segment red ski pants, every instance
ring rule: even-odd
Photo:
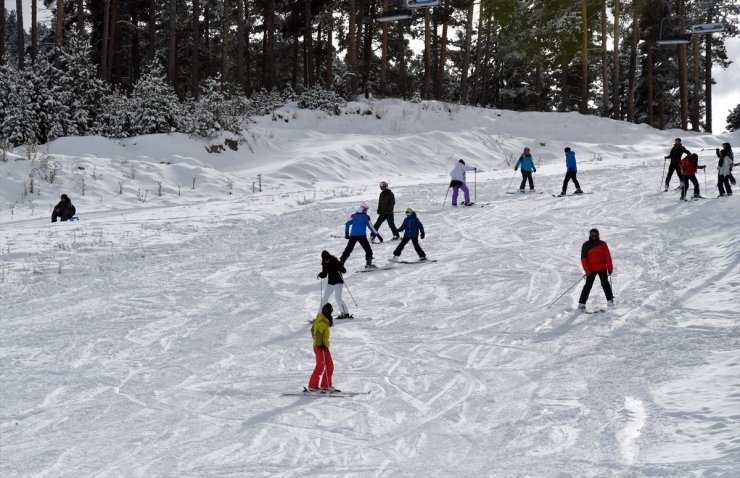
[[[332,358],[329,348],[323,349],[315,345],[313,349],[316,357],[316,365],[308,384],[309,388],[319,388],[319,380],[321,377],[320,388],[328,388],[332,386],[332,376],[334,367]]]

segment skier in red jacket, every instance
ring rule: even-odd
[[[613,295],[609,279],[613,269],[612,261],[609,249],[606,243],[600,240],[598,230],[594,228],[589,231],[589,240],[583,244],[581,254],[581,260],[583,268],[585,272],[586,282],[583,288],[580,296],[578,309],[585,310],[587,301],[592,287],[596,277],[598,275],[605,294],[608,306],[613,306]]]
[[[680,162],[680,166],[682,173],[682,181],[681,200],[686,200],[686,196],[688,189],[688,184],[690,180],[692,184],[694,193],[692,197],[697,198],[701,197],[700,192],[699,184],[695,174],[698,169],[704,169],[706,165],[698,166],[698,154],[692,153],[683,158]]]

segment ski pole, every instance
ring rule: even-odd
[[[442,207],[444,207],[445,202],[446,204],[446,199],[449,193],[450,188],[448,185],[448,189],[447,189],[445,197],[442,204]]]
[[[355,307],[359,307],[354,298],[349,288],[346,283],[346,282],[343,281],[344,285],[352,300],[355,306]]]
[[[562,293],[554,302],[550,304],[547,308],[549,308],[553,305],[569,291],[575,287],[580,281],[586,278],[586,274],[584,274],[581,278],[577,279],[579,280],[571,286]]]
[[[474,171],[474,203],[477,202],[477,168],[475,168]]]
[[[510,189],[511,184],[512,184],[517,171],[516,172],[516,168],[510,182],[508,186],[507,185],[507,193]]]
[[[708,194],[707,186],[706,175],[706,166],[703,171],[704,171],[704,180],[705,188],[704,186],[705,194]]]
[[[661,175],[660,189],[663,189],[663,183],[665,174],[665,170],[666,162],[667,158],[664,158],[664,166],[662,176]]]

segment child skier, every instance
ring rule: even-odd
[[[735,184],[734,178],[731,172],[733,167],[734,157],[729,143],[723,143],[723,147],[721,151],[717,149],[717,155],[719,159],[718,164],[718,188],[720,196],[732,196],[732,191],[731,184]]]
[[[363,203],[345,224],[345,238],[349,240],[340,258],[341,265],[344,265],[354,248],[355,244],[359,242],[365,252],[366,263],[365,268],[375,268],[376,266],[372,264],[373,254],[370,244],[366,236],[366,229],[369,229],[373,235],[377,237],[382,244],[383,239],[370,222],[370,217],[367,215],[368,205]]]
[[[329,393],[340,391],[332,386],[332,378],[334,366],[331,354],[329,349],[330,343],[330,329],[333,325],[332,313],[333,311],[331,304],[326,303],[314,321],[311,328],[311,333],[313,340],[313,349],[316,359],[316,364],[308,384],[308,392],[315,392]]]
[[[579,301],[578,310],[585,310],[590,291],[597,275],[600,279],[601,284],[605,294],[608,306],[613,306],[613,295],[609,278],[613,270],[613,266],[609,249],[606,243],[600,240],[598,228],[589,230],[589,240],[582,245],[581,258],[582,265],[585,272],[586,282],[582,290]]]
[[[316,277],[322,279],[328,277],[327,284],[321,299],[320,308],[319,313],[324,303],[328,303],[330,295],[334,294],[335,300],[342,313],[336,318],[341,319],[352,317],[348,312],[348,308],[342,297],[342,292],[344,285],[342,274],[346,273],[346,269],[335,256],[331,255],[328,251],[324,250],[321,254],[322,260],[322,270]]]
[[[450,173],[451,181],[449,187],[453,187],[452,202],[452,206],[457,206],[458,192],[459,188],[463,190],[465,202],[464,206],[471,206],[469,191],[468,187],[466,185],[465,173],[468,171],[478,171],[475,167],[466,166],[464,161],[461,158]]]
[[[532,173],[536,171],[529,147],[525,147],[523,153],[520,157],[515,166],[515,172],[521,166],[522,181],[520,185],[519,191],[523,193],[525,192],[525,184],[528,180],[530,190],[534,191],[534,185]]]
[[[565,147],[564,151],[566,158],[566,175],[563,182],[562,191],[559,196],[565,196],[567,190],[568,182],[572,180],[576,188],[573,194],[582,194],[579,183],[577,179],[577,166],[576,162],[575,153],[570,147]]]
[[[417,217],[413,209],[409,207],[405,210],[406,217],[398,231],[404,231],[404,236],[398,246],[394,251],[391,261],[397,262],[399,257],[407,243],[411,241],[421,261],[427,260],[426,255],[419,243],[419,237],[424,240],[425,234],[423,225]]]
[[[694,153],[688,155],[680,161],[680,168],[682,173],[681,180],[682,186],[680,199],[685,201],[689,181],[691,181],[693,188],[693,198],[700,198],[700,190],[698,181],[695,175],[696,169],[705,169],[706,166],[698,166],[698,155]]]

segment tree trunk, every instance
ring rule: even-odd
[[[23,0],[16,0],[17,33],[18,55],[18,63],[19,69],[23,69],[25,66],[25,60],[24,56],[25,52],[25,43],[23,23]]]
[[[245,32],[244,37],[245,46],[244,51],[244,71],[245,75],[244,80],[244,90],[247,97],[252,95],[252,60],[250,44],[251,20],[249,26],[245,24],[244,28]],[[249,0],[244,0],[244,16],[245,22],[250,18],[249,9]]]
[[[382,22],[382,42],[381,53],[380,76],[380,83],[379,88],[381,97],[384,97],[386,93],[386,81],[388,57],[388,42],[389,38],[388,25],[389,22]],[[388,11],[389,7],[389,3],[388,0],[383,0],[383,12]]]
[[[81,36],[84,32],[84,0],[77,0],[77,5],[76,9],[77,17],[77,33]]]
[[[487,38],[488,33],[483,31],[484,25],[483,19],[484,17],[484,8],[482,2],[479,8],[478,34],[477,37],[476,52],[475,67],[472,85],[471,103],[476,104],[480,102],[481,94],[480,90],[481,90],[480,86],[482,83],[482,71],[483,53],[482,46],[484,38]]]
[[[5,41],[5,20],[6,16],[5,13],[6,11],[4,5],[0,11],[0,65],[4,65],[5,50],[6,52]]]
[[[630,50],[630,59],[628,79],[627,110],[627,121],[635,123],[635,98],[636,78],[637,48],[639,37],[639,19],[638,2],[633,0],[632,26],[632,30]]]
[[[275,53],[274,48],[275,12],[274,0],[268,0],[264,13],[265,19],[265,24],[263,62],[263,85],[269,92],[275,87],[276,76]]]
[[[311,88],[314,84],[313,38],[312,21],[312,0],[304,0],[304,40],[305,58],[304,68],[306,72],[306,87]]]
[[[37,0],[32,0],[31,7],[31,60],[32,64],[35,64],[36,59],[38,51],[38,46],[37,39],[38,35],[37,22]]]
[[[399,91],[402,99],[407,99],[406,76],[406,69],[405,46],[404,34],[405,34],[404,22],[397,22],[397,33],[399,48],[399,56],[398,60],[399,68]]]
[[[356,38],[356,11],[355,0],[349,0],[349,30],[347,54],[348,56],[348,64],[350,76],[350,94],[353,99],[357,89],[357,77]]]
[[[713,130],[712,125],[713,118],[712,117],[713,112],[712,109],[712,45],[711,34],[707,34],[705,40],[705,128],[707,132],[712,133]],[[710,16],[709,20],[710,24],[712,20]]]
[[[230,23],[230,8],[231,10],[230,0],[223,0],[222,38],[222,51],[221,74],[221,82],[223,86],[228,80],[229,43]]]
[[[603,0],[602,7],[602,14],[601,18],[602,24],[601,50],[602,62],[602,80],[603,84],[602,95],[603,108],[602,115],[604,117],[609,117],[610,108],[609,107],[610,102],[609,97],[609,65],[607,47],[607,27],[607,0]]]
[[[294,91],[297,85],[298,63],[298,52],[299,48],[298,33],[293,36],[293,42],[291,60],[291,85]],[[305,83],[305,77],[304,79],[304,85]]]
[[[450,6],[450,0],[445,0],[445,4],[444,8],[445,14],[445,18],[442,27],[442,32],[440,38],[440,47],[439,60],[438,58],[435,98],[442,101],[444,94],[444,87],[445,71],[447,48],[447,43],[448,27],[450,18],[449,13],[451,11]]]
[[[653,63],[652,58],[653,54],[652,49],[653,41],[648,41],[646,46],[647,48],[647,57],[646,61],[647,67],[647,98],[646,102],[647,116],[647,124],[654,128],[653,107]]]
[[[238,86],[240,88],[244,91],[246,90],[244,83],[244,62],[245,40],[245,28],[244,5],[242,0],[237,0],[237,44],[236,67],[236,77],[235,79]]]
[[[363,50],[364,64],[363,78],[364,94],[366,99],[370,97],[370,92],[369,83],[372,64],[372,52],[373,28],[374,22],[370,21],[365,27],[364,52]],[[375,5],[374,0],[367,0],[365,3],[365,10],[364,14],[365,18],[370,18],[370,11],[374,9]]]
[[[101,62],[100,66],[101,70],[101,78],[106,81],[108,81],[107,75],[108,67],[108,47],[109,37],[110,15],[110,0],[104,0],[103,13],[102,38],[101,39]]]
[[[613,70],[614,72],[612,80],[613,90],[612,96],[613,110],[613,119],[621,120],[621,103],[619,94],[620,84],[620,51],[619,47],[620,27],[620,18],[621,14],[620,9],[620,0],[614,0],[614,47]]]
[[[61,68],[61,53],[64,35],[64,0],[57,0],[56,11],[55,43],[55,65],[57,69]],[[35,61],[35,44],[32,47],[32,61]],[[34,24],[31,31],[35,31],[35,18],[33,18]],[[35,11],[33,11],[33,17],[35,17]],[[34,0],[33,7],[35,7],[35,2]],[[32,38],[32,44],[34,41]]]
[[[108,59],[106,73],[106,79],[108,82],[112,82],[113,74],[112,76],[113,69],[114,55],[116,44],[116,24],[118,16],[118,0],[112,0],[111,3],[110,10],[108,52]]]
[[[156,45],[156,11],[155,0],[149,0],[149,4],[148,9],[149,13],[148,24],[148,46],[147,59],[148,63],[152,63],[155,59]]]
[[[432,66],[432,61],[431,61],[433,53],[431,42],[431,14],[430,9],[426,9],[424,15],[424,52],[423,56],[424,64],[424,71],[422,97],[426,100],[430,99],[431,80],[433,75]]]
[[[586,115],[588,108],[588,23],[587,0],[582,0],[581,4],[582,26],[581,63],[581,99],[579,112]],[[565,111],[565,107],[567,95],[567,60],[565,57],[565,52],[563,52],[563,62],[562,66],[563,70],[563,89],[561,101],[561,111]]]
[[[200,63],[199,55],[200,51],[200,23],[199,19],[200,15],[200,4],[199,0],[193,0],[192,32],[193,36],[193,48],[191,62],[191,91],[194,99],[197,100],[199,97],[199,85]]]
[[[170,0],[169,36],[168,67],[168,80],[173,87],[176,87],[176,82],[177,78],[176,74],[177,52],[177,44],[176,40],[177,28],[177,0]]]
[[[463,105],[468,103],[468,77],[470,61],[470,56],[472,40],[472,27],[474,11],[474,0],[467,0],[469,1],[467,13],[463,59],[461,76],[460,101]]]
[[[699,65],[700,52],[699,39],[695,37],[692,42],[692,65],[693,87],[693,91],[691,97],[691,122],[693,131],[700,131],[700,104],[701,82]]]

